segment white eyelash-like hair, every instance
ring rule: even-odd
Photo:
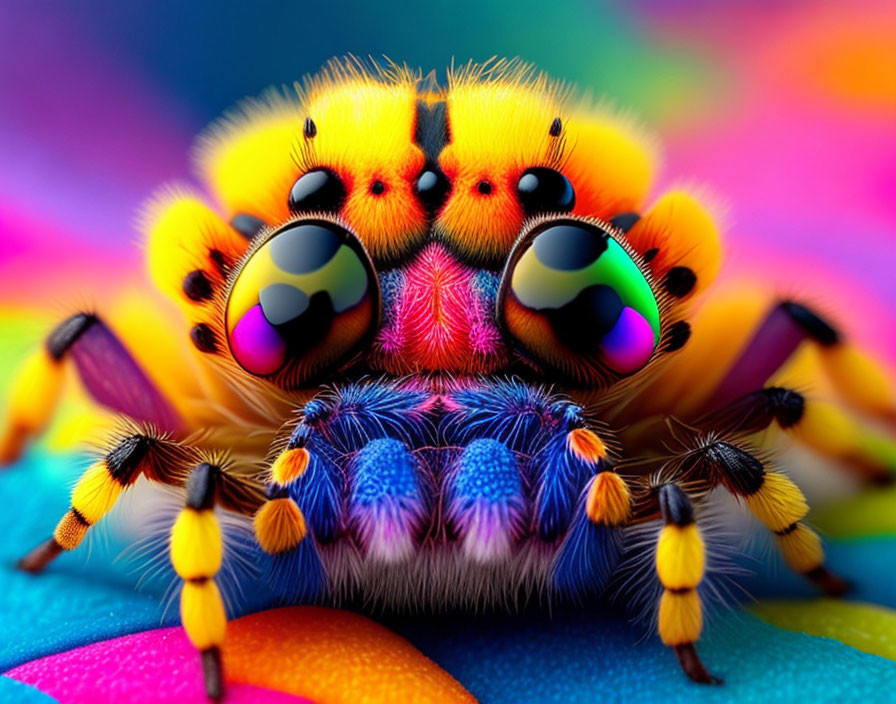
[[[133,575],[139,575],[135,586],[153,593],[161,593],[162,610],[159,617],[162,622],[178,597],[181,581],[174,571],[169,556],[171,528],[184,505],[184,490],[159,484],[152,484],[141,478],[130,493],[135,494],[126,502],[141,507],[143,515],[139,517],[139,537],[125,549],[117,559],[126,563]],[[221,526],[223,549],[222,565],[215,578],[230,618],[239,613],[247,602],[245,588],[258,580],[259,570],[252,558],[256,551],[251,519],[229,511],[216,509],[215,513]],[[128,511],[126,503],[121,511]]]

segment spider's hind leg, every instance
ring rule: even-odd
[[[896,441],[886,428],[876,429],[858,416],[863,414],[883,426],[892,425],[896,415],[896,390],[884,370],[858,347],[847,342],[832,325],[806,306],[786,300],[770,310],[711,396],[699,424],[705,427],[740,425],[744,431],[759,430],[775,420],[798,441],[823,455],[840,461],[872,483],[891,483],[896,475]],[[803,398],[790,388],[812,388],[812,393]],[[769,382],[775,386],[762,389]]]
[[[174,431],[180,427],[181,422],[177,413],[111,329],[94,313],[76,313],[57,325],[39,349],[27,360],[14,379],[5,418],[0,423],[0,464],[12,462],[18,457],[29,440],[43,430],[52,417],[62,389],[64,365],[67,360],[72,360],[86,389],[95,400],[108,408],[126,415],[135,421],[149,423],[164,431]]]
[[[803,522],[809,507],[800,489],[783,473],[767,470],[765,464],[751,452],[736,444],[720,440],[711,440],[683,457],[682,469],[688,477],[708,482],[712,485],[721,484],[733,495],[744,501],[751,513],[774,533],[780,551],[789,567],[804,576],[824,592],[832,596],[841,596],[848,588],[848,584],[832,573],[824,564],[824,553],[819,536]]]

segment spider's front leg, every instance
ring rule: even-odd
[[[20,560],[19,567],[30,572],[38,572],[64,551],[72,550],[80,545],[88,530],[112,509],[122,492],[133,485],[142,473],[152,481],[175,486],[182,485],[190,466],[198,460],[198,452],[193,448],[170,440],[157,432],[147,431],[127,434],[120,438],[108,453],[85,471],[73,488],[70,508],[59,522],[52,537],[37,547]]]
[[[174,431],[181,427],[182,422],[178,414],[115,334],[97,315],[90,313],[77,313],[58,324],[46,339],[43,345],[28,358],[14,379],[5,416],[0,423],[0,464],[10,463],[19,456],[29,440],[42,431],[51,419],[62,389],[65,363],[71,359],[88,393],[101,404],[138,422],[150,423],[162,431]]]
[[[668,483],[658,487],[657,496],[664,525],[659,536],[656,551],[656,570],[663,588],[658,617],[658,629],[662,642],[673,649],[683,669],[692,680],[699,683],[719,683],[720,681],[710,675],[697,655],[695,644],[702,631],[703,621],[701,599],[696,589],[703,578],[705,566],[704,543],[694,517],[693,505],[685,492],[678,484]]]
[[[190,640],[200,653],[207,696],[218,701],[224,694],[224,679],[221,650],[224,640],[227,620],[222,598],[214,578],[222,565],[223,547],[220,525],[214,512],[215,504],[244,515],[252,515],[261,503],[260,493],[252,483],[228,474],[226,468],[203,461],[193,468],[186,483],[186,502],[171,531],[170,554],[172,565],[183,583],[180,599],[181,622]]]

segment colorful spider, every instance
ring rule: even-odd
[[[716,486],[738,497],[774,535],[787,563],[831,595],[846,585],[825,568],[819,537],[802,522],[808,509],[800,490],[750,445],[773,423],[815,448],[859,467],[871,478],[889,477],[893,444],[859,425],[845,406],[892,420],[893,396],[883,372],[806,305],[754,295],[702,296],[719,271],[721,248],[714,219],[687,191],[671,191],[644,208],[654,166],[649,142],[626,122],[580,101],[524,64],[499,61],[452,71],[445,89],[405,68],[366,69],[351,61],[333,64],[294,97],[270,96],[227,118],[201,139],[200,168],[219,207],[181,189],[158,195],[144,219],[153,281],[183,308],[193,346],[201,394],[164,393],[99,317],[81,312],[60,324],[18,377],[0,444],[0,456],[10,461],[52,415],[65,359],[73,359],[91,395],[131,421],[106,454],[81,477],[53,536],[21,560],[24,570],[39,571],[64,550],[72,550],[138,478],[185,488],[186,504],[171,531],[170,555],[182,586],[181,622],[201,655],[209,697],[222,697],[225,610],[216,580],[224,547],[215,508],[251,517],[269,585],[289,602],[312,602],[354,597],[392,606],[500,605],[521,593],[551,600],[593,599],[605,590],[625,551],[653,552],[625,541],[642,526],[662,521],[655,543],[659,635],[693,681],[713,682],[694,650],[703,622],[700,592],[705,560],[699,510]],[[840,400],[819,402],[777,383],[785,374],[800,385],[828,380]]]

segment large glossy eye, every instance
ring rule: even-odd
[[[527,215],[531,216],[539,213],[562,212],[570,212],[575,204],[575,194],[571,183],[564,175],[557,171],[546,167],[536,167],[525,170],[518,183],[518,192],[521,203]]]
[[[327,221],[310,220],[291,223],[275,233],[254,252],[241,271],[232,288],[226,309],[226,328],[230,349],[235,359],[247,371],[260,377],[285,372],[278,379],[283,386],[294,388],[323,369],[331,366],[356,348],[376,328],[380,307],[378,282],[368,255],[353,234],[339,225]]]
[[[338,175],[332,169],[320,168],[309,171],[297,179],[291,189],[289,196],[289,207],[291,212],[339,212],[346,198],[346,190]]]
[[[658,306],[650,286],[641,271],[625,249],[604,230],[588,222],[573,220],[557,220],[540,224],[521,239],[514,249],[504,274],[499,302],[499,316],[508,331],[530,353],[540,361],[582,380],[595,384],[609,376],[630,374],[643,367],[651,358],[660,338],[660,319]]]

